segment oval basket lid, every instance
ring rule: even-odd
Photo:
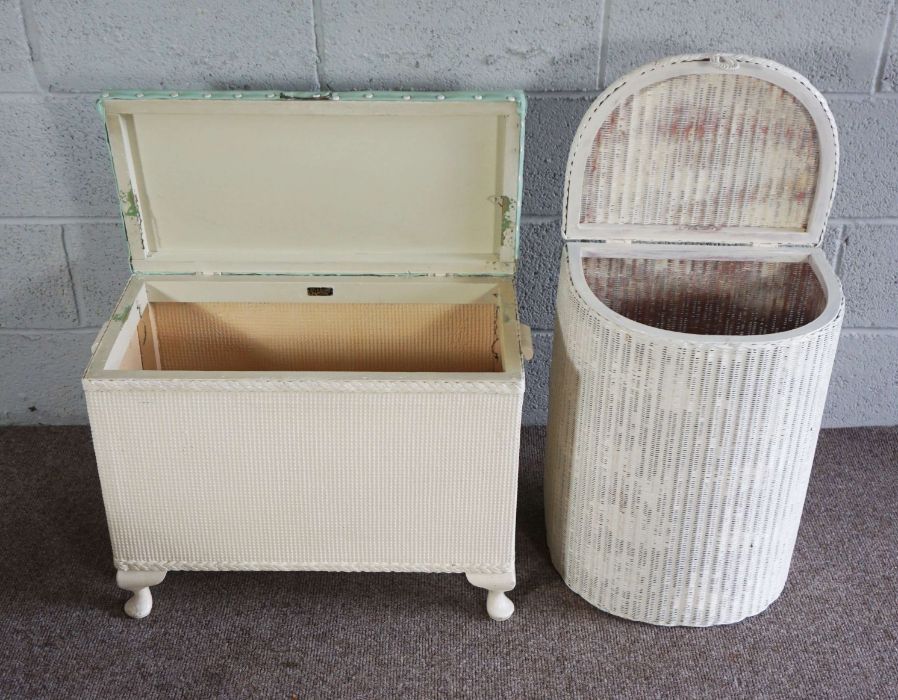
[[[563,236],[570,240],[697,242],[720,244],[819,245],[834,196],[838,166],[838,137],[834,119],[823,96],[800,74],[767,59],[717,54],[674,56],[646,65],[615,82],[594,101],[581,122],[571,148],[565,182]]]

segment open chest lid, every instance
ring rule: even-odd
[[[521,92],[481,93],[277,93],[273,92],[181,93],[105,93],[98,104],[105,121],[134,272],[152,273],[409,274],[510,275],[514,270],[517,253],[525,99]]]
[[[672,57],[644,66],[614,83],[595,100],[581,122],[572,145],[566,173],[563,236],[571,240],[806,246],[820,244],[835,191],[838,165],[838,138],[834,119],[822,95],[801,75],[772,61],[750,57],[708,54]]]

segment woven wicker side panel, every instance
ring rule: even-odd
[[[504,572],[513,570],[517,472],[521,393],[378,392],[230,391],[219,389],[101,389],[87,381],[86,396],[116,567],[123,569],[258,570],[355,570]]]
[[[155,302],[151,304],[162,369],[205,371],[289,371],[480,372],[501,371],[501,364],[495,351],[497,308],[490,304],[371,304],[211,303],[189,303]],[[152,347],[153,337],[144,336],[144,346]]]
[[[786,579],[800,519],[842,316],[819,332],[790,341],[720,345],[666,342],[653,335],[633,335],[586,306],[572,287],[566,258],[562,263],[552,374],[546,480],[547,526],[553,561],[570,587],[599,608],[624,617],[664,625],[708,625],[732,622],[761,611],[779,595]]]
[[[776,85],[752,77],[729,74],[713,75],[704,74],[676,77],[651,86],[626,99],[602,124],[592,142],[584,176],[579,223],[642,224],[706,228],[739,226],[804,230],[814,198],[819,162],[819,146],[812,118],[797,99]]]

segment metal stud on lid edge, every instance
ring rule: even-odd
[[[230,100],[251,101],[294,100],[325,100],[337,102],[367,101],[374,102],[385,102],[396,101],[422,103],[433,102],[509,101],[518,104],[517,111],[522,118],[525,114],[527,101],[523,91],[513,90],[482,92],[439,92],[375,91],[370,90],[333,93],[318,91],[218,91],[198,90],[188,91],[150,90],[107,90],[102,93],[97,102],[98,111],[105,116],[104,103],[115,100],[154,99],[177,100]]]

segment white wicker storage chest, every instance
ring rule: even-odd
[[[697,55],[671,58],[642,67],[610,86],[590,107],[574,138],[566,178],[563,234],[567,242],[561,265],[552,367],[546,487],[547,528],[553,562],[569,586],[597,607],[623,617],[661,625],[709,625],[733,622],[760,612],[780,595],[786,580],[803,505],[842,318],[842,287],[819,247],[835,189],[838,155],[836,125],[822,96],[800,75],[771,61],[743,56]]]
[[[99,102],[106,124],[134,273],[112,317],[99,335],[83,380],[119,585],[135,593],[125,606],[129,615],[142,618],[153,606],[149,589],[172,570],[290,570],[457,572],[488,591],[487,609],[494,619],[506,619],[514,608],[504,593],[515,586],[514,543],[520,417],[524,384],[521,355],[530,355],[529,329],[518,324],[514,287],[521,178],[524,96],[514,92],[477,94],[383,93],[115,93]]]

